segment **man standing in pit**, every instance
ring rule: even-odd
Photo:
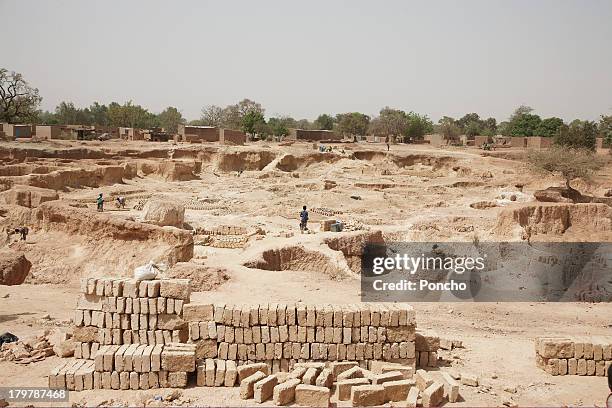
[[[308,230],[307,226],[308,218],[308,214],[307,207],[303,205],[303,209],[300,213],[300,230],[302,234],[305,230]]]
[[[104,194],[100,193],[96,201],[97,205],[97,210],[98,212],[102,212],[103,210],[104,200],[103,195]]]

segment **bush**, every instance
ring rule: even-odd
[[[596,147],[596,139],[598,132],[597,125],[591,121],[586,121],[574,120],[569,126],[565,125],[560,126],[555,136],[554,140],[556,145],[564,147],[583,149],[594,151]]]
[[[537,171],[551,174],[560,173],[565,180],[566,187],[571,189],[570,182],[576,178],[589,179],[592,174],[603,166],[603,161],[596,156],[591,150],[556,146],[550,149],[528,152],[527,160],[533,169]]]

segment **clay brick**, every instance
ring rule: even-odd
[[[417,401],[419,396],[419,392],[418,388],[414,387],[412,387],[409,391],[408,396],[406,400],[406,408],[416,408],[417,406]]]
[[[405,380],[387,381],[382,384],[385,391],[385,401],[402,401],[407,399],[409,391],[416,383],[412,380]]]
[[[168,386],[171,388],[185,388],[187,385],[187,373],[185,372],[169,372],[168,375]]]
[[[192,372],[195,370],[196,350],[196,346],[190,344],[172,343],[165,346],[161,354],[161,366],[163,371],[175,372],[179,371],[184,372]]]
[[[266,376],[270,374],[269,370],[269,366],[265,363],[252,363],[254,364],[240,365],[237,368],[238,377],[240,384],[246,378],[252,375],[257,372],[262,372]]]
[[[164,279],[160,281],[160,296],[168,298],[178,299],[189,300],[190,294],[190,284],[188,279]]]
[[[332,387],[334,381],[332,371],[330,368],[324,368],[317,377],[315,383],[316,386],[318,386],[330,388]]]
[[[254,396],[255,402],[262,403],[266,401],[271,398],[273,394],[274,388],[278,383],[277,377],[273,375],[270,375],[258,381],[254,385]]]
[[[188,327],[188,323],[180,317],[174,314],[157,314],[157,328],[163,330],[177,330]]]
[[[358,385],[351,388],[351,401],[353,406],[379,406],[385,404],[385,388],[381,385]]]
[[[444,393],[444,389],[443,384],[436,382],[426,388],[422,393],[422,403],[423,407],[439,407],[443,399]]]
[[[295,400],[295,392],[296,388],[300,383],[300,379],[293,378],[286,381],[275,386],[273,392],[273,401],[275,405],[287,405],[291,403]]]
[[[216,370],[214,382],[214,386],[218,387],[223,385],[225,380],[226,363],[225,360],[216,360]],[[227,360],[230,361],[232,360]]]
[[[456,402],[459,397],[459,382],[452,378],[450,374],[446,372],[442,372],[441,374],[444,385],[444,396],[451,402]]]
[[[424,370],[420,369],[416,371],[415,378],[417,388],[421,391],[423,391],[428,388],[428,387],[434,383],[434,381],[430,374]]]
[[[389,381],[398,381],[404,379],[404,377],[402,373],[398,371],[390,371],[383,374],[379,374],[374,376],[372,383],[376,385],[377,384],[382,384]]]
[[[268,376],[261,371],[257,371],[252,374],[244,378],[241,377],[240,384],[240,399],[248,399],[253,397],[254,393],[254,387],[255,383]],[[240,376],[240,367],[238,367],[239,373]]]
[[[225,375],[224,382],[224,386],[228,387],[232,387],[235,385],[237,377],[237,367],[235,362],[230,360],[229,359],[226,363]]]
[[[337,379],[338,375],[348,370],[357,366],[357,362],[332,362],[329,367],[331,368],[334,380]]]
[[[309,367],[302,378],[302,382],[305,384],[310,385],[315,385],[315,382],[320,370],[318,368],[314,367]]]
[[[329,407],[330,390],[325,387],[320,387],[309,385],[305,385],[301,384],[296,386],[295,393],[295,401],[296,405],[306,407]]]
[[[369,385],[370,383],[368,379],[364,378],[350,378],[352,379],[339,380],[336,384],[336,391],[337,389],[336,395],[338,400],[342,401],[346,401],[351,399],[351,387],[359,385]]]
[[[536,339],[537,351],[542,357],[547,358],[574,358],[574,343],[570,339],[560,338],[540,338]]]

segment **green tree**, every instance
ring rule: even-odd
[[[55,108],[55,117],[58,123],[68,125],[81,124],[84,116],[80,109],[76,108],[72,102],[62,102]]]
[[[285,118],[270,118],[268,121],[269,130],[272,135],[279,136],[285,136],[289,135],[289,130],[284,119]]]
[[[115,102],[110,103],[108,109],[108,115],[109,121],[112,126],[129,127],[145,129],[149,129],[159,127],[159,122],[157,116],[145,109],[139,105],[134,105],[130,100],[122,105]]]
[[[338,132],[348,135],[358,135],[362,136],[367,134],[368,127],[370,120],[370,116],[357,112],[350,113],[345,113],[336,115],[337,128]]]
[[[433,123],[427,115],[420,115],[412,111],[407,114],[408,126],[405,135],[411,140],[420,140],[427,134],[433,133]]]
[[[533,136],[536,129],[539,125],[541,121],[540,117],[538,115],[532,114],[533,108],[523,105],[517,108],[509,120],[508,125],[508,136]]]
[[[296,121],[294,127],[298,129],[308,130],[312,130],[314,126],[313,122],[312,124],[308,119],[301,119],[297,121]]]
[[[547,118],[542,120],[539,124],[534,131],[534,135],[537,136],[552,137],[556,134],[558,130],[563,124],[563,120],[559,118],[555,117],[550,117],[552,118]]]
[[[223,111],[223,126],[232,129],[240,129],[243,123],[243,118],[250,113],[257,113],[263,117],[265,113],[264,108],[258,103],[249,99],[243,99],[243,100],[234,105],[228,105]]]
[[[468,113],[461,118],[456,121],[456,124],[460,127],[461,131],[467,134],[467,128],[470,123],[474,127],[473,123],[475,123],[478,129],[480,129],[481,121],[480,116],[476,113]]]
[[[224,127],[224,110],[222,107],[215,105],[209,105],[201,109],[201,117],[199,122],[201,126]]]
[[[572,148],[582,148],[594,151],[596,147],[596,139],[598,132],[597,125],[591,121],[583,121],[576,119],[569,124],[569,126],[564,124],[560,126],[554,138],[555,145]]]
[[[36,119],[38,112],[38,107],[42,99],[37,88],[32,88],[23,78],[21,74],[14,72],[10,72],[4,68],[0,68],[0,122],[17,123],[31,122]]]
[[[476,121],[469,121],[464,127],[464,132],[467,136],[472,137],[481,134],[482,130],[480,122]]]
[[[601,115],[600,120],[598,125],[598,129],[601,136],[604,140],[605,145],[609,147],[612,153],[612,115],[604,116],[606,115]]]
[[[89,110],[91,117],[92,124],[106,126],[109,124],[108,113],[108,109],[106,105],[102,105],[95,101],[89,108]]]
[[[241,127],[242,131],[248,134],[253,135],[258,134],[258,130],[260,132],[264,131],[268,132],[270,130],[261,125],[266,125],[265,119],[262,113],[253,110],[246,113],[242,118]]]
[[[370,123],[369,130],[371,134],[382,136],[392,135],[398,137],[403,136],[407,133],[409,125],[407,116],[404,111],[385,107],[380,111],[379,116],[373,119]]]
[[[168,107],[158,115],[158,120],[161,127],[165,129],[165,131],[174,134],[178,132],[178,124],[184,124],[185,120],[180,112],[174,107]]]
[[[445,139],[452,140],[456,140],[461,133],[461,128],[457,124],[455,119],[451,117],[445,116],[438,121],[437,131],[442,134]]]
[[[491,136],[496,134],[498,126],[495,118],[490,117],[481,122],[481,125],[483,129],[483,134],[484,136],[485,129],[489,129],[491,134]]]
[[[334,117],[327,114],[320,114],[314,122],[314,126],[316,129],[325,130],[332,130],[334,125]]]
[[[591,150],[564,146],[555,146],[550,149],[529,151],[527,158],[528,162],[536,171],[551,173],[560,173],[565,180],[566,188],[572,189],[570,182],[577,178],[589,179],[591,175],[602,167],[603,163]]]

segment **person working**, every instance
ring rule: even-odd
[[[103,195],[104,194],[100,193],[96,201],[97,205],[97,210],[98,212],[102,212],[103,211],[103,207],[104,201]]]
[[[308,214],[307,207],[303,205],[303,209],[300,213],[300,230],[302,234],[305,230],[308,230],[307,226],[308,218]]]

